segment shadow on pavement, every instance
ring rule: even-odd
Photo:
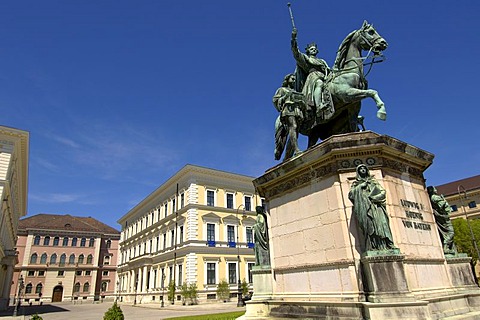
[[[54,305],[45,304],[43,305],[22,305],[17,311],[17,315],[23,315],[28,316],[36,314],[40,315],[45,313],[66,312],[70,312],[70,310]],[[12,306],[7,309],[8,310],[0,311],[0,316],[12,316],[12,315],[14,311],[14,307]]]

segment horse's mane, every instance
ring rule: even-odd
[[[337,54],[334,65],[334,69],[339,70],[340,70],[344,67],[346,60],[348,51],[348,47],[349,48],[353,38],[357,31],[356,29],[346,36],[346,37],[341,44],[338,50],[337,49]]]

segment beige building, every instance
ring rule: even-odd
[[[448,183],[436,187],[439,194],[443,194],[444,196],[451,206],[453,211],[451,215],[452,218],[467,217],[470,219],[475,219],[480,218],[480,175],[475,176]]]
[[[26,214],[27,206],[28,174],[29,148],[29,133],[21,130],[0,126],[0,192],[1,196],[0,237],[0,260],[1,264],[0,273],[0,309],[6,309],[8,305],[14,269],[17,259],[15,245],[17,237],[17,226],[20,218]]]
[[[19,221],[17,247],[19,263],[15,267],[14,281],[10,294],[12,300],[18,299],[19,287],[23,287],[21,294],[22,303],[55,302],[61,301],[114,299],[116,287],[116,263],[118,259],[118,243],[120,236],[119,231],[91,217],[79,217],[68,215],[38,214]]]
[[[131,210],[118,220],[122,227],[120,245],[120,259],[118,269],[120,299],[125,302],[144,303],[167,300],[167,284],[173,281],[178,288],[184,283],[197,285],[199,303],[217,299],[217,286],[221,280],[226,280],[230,287],[230,297],[237,297],[238,280],[245,281],[251,284],[252,278],[250,271],[255,262],[253,247],[253,227],[256,218],[255,207],[263,203],[253,188],[252,177],[191,165],[187,165],[149,195]],[[175,300],[181,300],[180,290],[176,289]]]

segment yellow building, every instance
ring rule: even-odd
[[[238,280],[245,281],[251,285],[252,279],[250,271],[255,262],[253,247],[253,226],[256,218],[255,207],[262,204],[262,200],[256,195],[252,177],[191,165],[187,165],[178,172],[117,221],[122,227],[120,245],[120,260],[118,264],[119,294],[121,301],[136,303],[147,303],[167,300],[168,283],[174,282],[177,288],[174,300],[181,301],[180,286],[185,283],[197,285],[199,303],[217,299],[217,285],[223,280],[228,281],[231,299],[237,297]]]
[[[0,309],[4,310],[8,307],[9,297],[13,279],[14,267],[18,260],[16,249],[17,230],[20,217],[26,216],[28,181],[28,173],[29,133],[21,130],[0,126],[0,192],[1,196],[0,231]]]
[[[443,194],[446,199],[449,203],[453,211],[450,218],[456,218],[460,217],[472,219],[480,218],[480,175],[475,176],[448,183],[436,187],[438,194]]]

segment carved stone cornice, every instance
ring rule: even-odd
[[[277,273],[288,273],[301,271],[316,270],[334,267],[337,268],[347,268],[355,265],[355,261],[353,260],[340,260],[342,261],[327,262],[329,263],[305,264],[300,266],[296,266],[280,267],[274,268],[274,272]]]

